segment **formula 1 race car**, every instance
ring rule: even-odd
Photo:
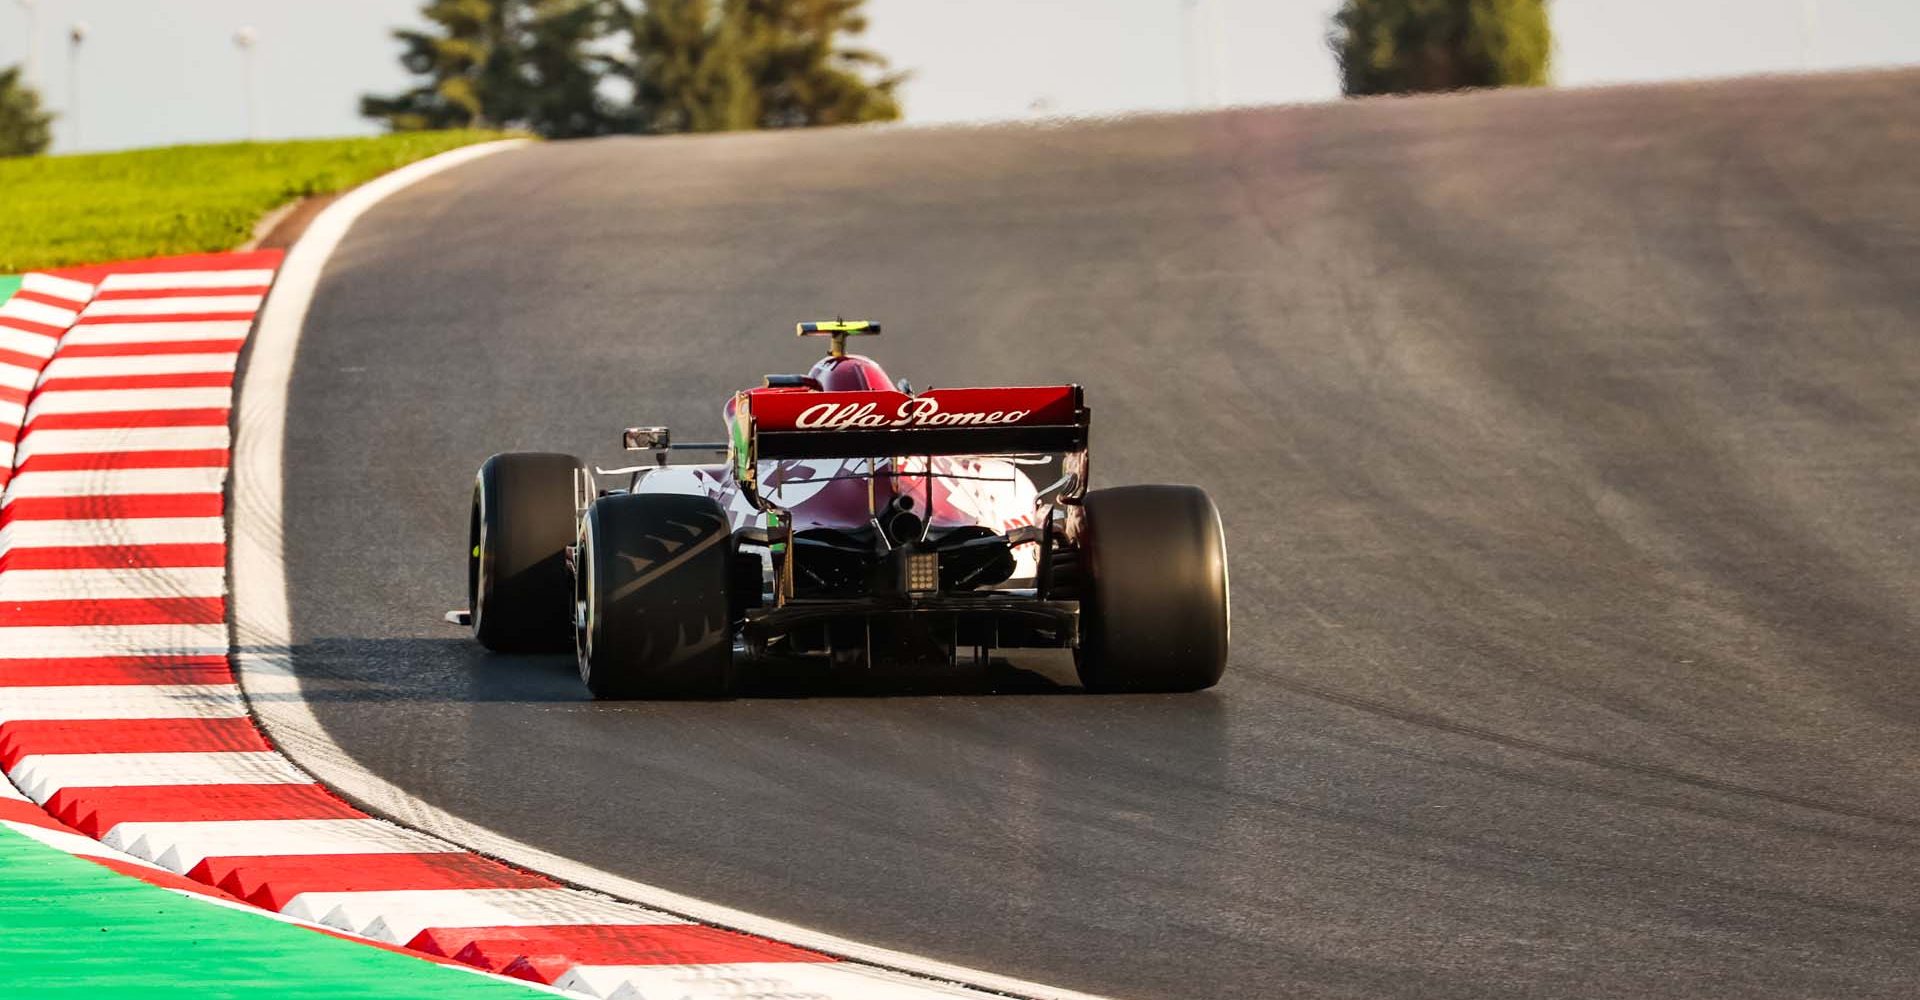
[[[575,651],[581,676],[599,698],[727,697],[741,662],[790,660],[834,670],[935,672],[984,665],[995,648],[1071,648],[1084,687],[1098,691],[1187,691],[1210,687],[1223,675],[1229,644],[1228,578],[1222,530],[1214,503],[1196,486],[1149,485],[1088,490],[1089,413],[1079,385],[914,390],[867,357],[845,353],[847,337],[880,333],[877,323],[800,323],[799,335],[830,337],[830,352],[804,375],[774,375],[725,402],[725,443],[679,444],[664,426],[626,429],[624,448],[652,455],[651,465],[593,470],[571,454],[498,453],[481,465],[473,495],[467,583],[470,611],[452,613],[491,651]],[[724,453],[724,464],[669,465],[673,452]],[[597,477],[624,477],[623,489],[601,488]]]

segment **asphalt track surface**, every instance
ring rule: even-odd
[[[1905,72],[1818,79],[1374,102],[1042,127],[865,130],[549,144],[463,166],[393,198],[361,220],[325,273],[298,358],[289,413],[288,545],[298,662],[321,723],[359,763],[457,815],[615,873],[858,939],[1053,984],[1126,997],[1911,997],[1920,976],[1920,83]],[[491,451],[550,447],[615,462],[618,428],[641,421],[717,438],[724,394],[771,371],[803,371],[818,345],[791,338],[794,320],[839,315],[885,320],[875,356],[918,384],[1083,382],[1095,411],[1095,483],[1198,482],[1218,499],[1231,549],[1236,643],[1226,682],[1198,696],[1098,697],[1053,688],[1062,664],[1041,657],[1009,693],[771,692],[720,704],[589,703],[568,659],[488,656],[439,617],[461,603],[469,477]]]

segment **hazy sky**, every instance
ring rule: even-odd
[[[908,120],[923,122],[1174,108],[1210,103],[1273,103],[1324,100],[1338,95],[1334,67],[1323,38],[1336,0],[1200,0],[1191,15],[1184,0],[871,0],[869,44],[915,75],[904,94]],[[72,70],[77,69],[79,108],[61,122],[57,150],[102,149],[241,138],[246,129],[244,64],[232,36],[243,24],[255,28],[257,116],[262,137],[342,135],[374,131],[356,112],[358,94],[398,89],[405,81],[386,29],[411,22],[419,0],[37,0],[38,74],[51,107],[73,109]],[[1920,63],[1920,0],[1553,0],[1558,82],[1564,85]],[[0,66],[27,58],[29,17],[20,0],[0,0]],[[77,20],[91,27],[74,67],[66,33]]]

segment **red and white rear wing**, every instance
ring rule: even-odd
[[[760,459],[1066,453],[1086,450],[1089,420],[1080,386],[933,389],[913,396],[898,391],[816,392],[751,391],[740,394],[731,416],[736,436],[742,429],[753,436],[752,450]]]

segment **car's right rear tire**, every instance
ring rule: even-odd
[[[575,456],[552,453],[501,453],[488,458],[477,474],[471,506],[468,593],[471,622],[476,639],[489,650],[517,652],[564,652],[571,642],[571,579],[565,560],[565,549],[574,541],[576,473],[585,467]]]
[[[724,698],[732,692],[733,610],[729,594],[735,567],[730,521],[719,503],[701,496],[659,493],[613,495],[598,500],[584,520],[576,561],[576,650],[582,679],[597,699]]]
[[[1075,657],[1080,678],[1088,690],[1104,692],[1171,692],[1204,689],[1220,681],[1227,660],[1230,630],[1227,567],[1224,540],[1217,509],[1205,492],[1193,486],[1151,485],[1091,490],[1084,499],[1084,520],[1079,533],[1080,565],[1081,643]]]

